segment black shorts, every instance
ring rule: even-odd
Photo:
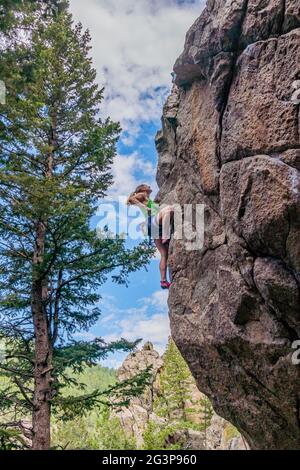
[[[153,239],[161,239],[163,234],[163,228],[162,224],[158,224],[156,218],[157,217],[153,215],[148,217],[148,236],[152,238]]]

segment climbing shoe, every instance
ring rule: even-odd
[[[167,281],[161,281],[161,288],[164,289],[169,289],[171,284]]]

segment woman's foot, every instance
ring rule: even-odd
[[[167,281],[165,280],[163,281],[161,281],[161,288],[164,289],[169,289],[171,284]]]

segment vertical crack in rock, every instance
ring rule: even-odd
[[[232,59],[231,69],[229,73],[227,89],[224,89],[224,100],[222,108],[220,114],[220,125],[219,146],[222,140],[223,122],[223,118],[224,112],[228,103],[229,96],[231,87],[233,81],[234,73],[237,61],[239,54],[242,49],[241,44],[241,37],[245,20],[247,15],[248,7],[249,0],[245,0],[245,1],[242,7],[242,14],[240,19],[240,23],[237,28],[238,29],[237,38],[238,36],[238,41],[236,49],[234,52],[233,61]],[[221,157],[220,160],[221,162]]]
[[[205,224],[204,247],[194,251],[187,250],[185,240],[173,239],[170,246],[170,262],[173,274],[169,303],[172,336],[187,361],[201,391],[211,398],[217,413],[235,425],[243,434],[253,449],[300,449],[299,405],[300,387],[300,367],[292,363],[292,342],[300,337],[300,174],[299,105],[292,102],[293,82],[300,78],[300,0],[208,0],[206,8],[187,33],[184,50],[174,66],[176,77],[174,88],[164,108],[162,121],[163,127],[156,140],[159,157],[157,177],[162,203],[205,204]]]

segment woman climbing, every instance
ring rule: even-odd
[[[167,279],[167,270],[170,235],[170,223],[172,222],[174,214],[174,210],[172,206],[167,206],[160,210],[158,203],[157,203],[149,197],[152,192],[151,186],[144,184],[137,187],[135,191],[129,197],[127,201],[127,205],[135,205],[139,207],[145,216],[147,223],[148,231],[148,235],[152,237],[157,248],[161,256],[160,264],[161,282],[161,289],[169,289],[170,283]]]

